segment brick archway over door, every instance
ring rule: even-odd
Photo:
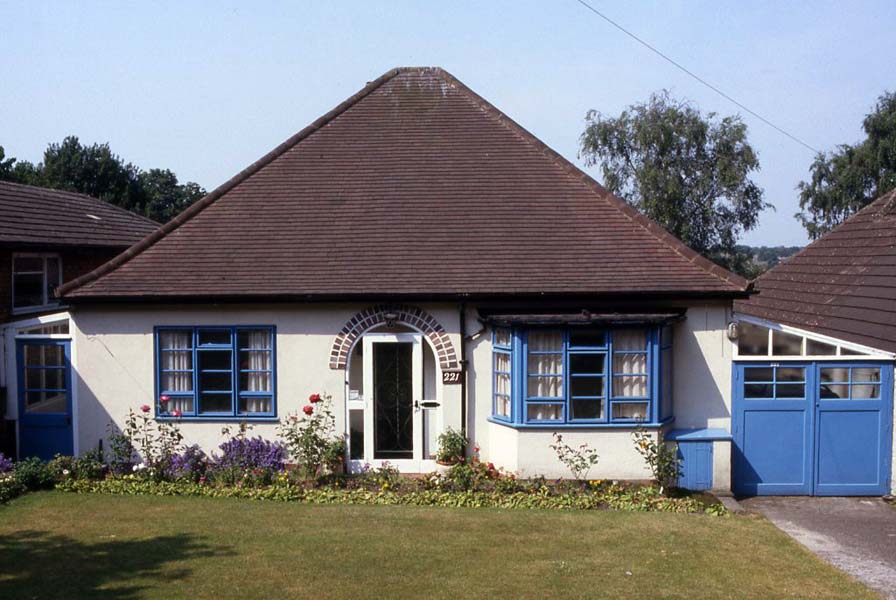
[[[442,326],[432,315],[416,306],[381,304],[369,307],[358,313],[347,322],[335,339],[331,351],[329,366],[334,370],[345,369],[349,354],[355,343],[365,332],[379,325],[391,322],[404,324],[418,330],[426,336],[435,352],[442,372],[458,370],[459,365],[455,349],[448,335]]]

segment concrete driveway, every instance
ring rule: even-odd
[[[896,508],[879,499],[864,498],[756,497],[740,501],[745,509],[761,513],[778,527],[819,556],[889,598],[896,600]]]

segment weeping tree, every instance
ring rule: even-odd
[[[736,246],[741,234],[757,226],[760,213],[769,206],[763,199],[763,191],[749,176],[760,168],[757,154],[747,141],[747,126],[738,116],[718,117],[716,113],[702,113],[690,103],[674,99],[666,90],[651,95],[646,102],[631,105],[617,116],[608,116],[593,110],[587,113],[585,130],[581,137],[580,155],[588,166],[599,166],[605,186],[650,218],[659,223],[693,249],[720,264],[748,276],[756,276],[750,257],[739,252]]]

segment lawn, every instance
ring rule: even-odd
[[[365,506],[322,506],[229,499],[101,495],[46,492],[30,494],[0,507],[0,598],[138,598],[305,597],[309,598],[388,597],[671,597],[756,598],[779,597],[832,598],[875,598],[872,592],[815,558],[760,517],[715,518],[703,515],[601,511],[556,511]]]

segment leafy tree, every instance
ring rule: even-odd
[[[756,226],[760,212],[769,205],[763,201],[763,192],[748,176],[760,167],[757,155],[747,141],[747,127],[737,115],[718,119],[716,113],[703,114],[689,103],[672,98],[668,91],[651,94],[649,101],[630,106],[617,117],[609,117],[592,110],[586,116],[587,127],[581,137],[581,155],[588,166],[599,165],[607,187],[697,251],[727,267],[746,272],[745,257],[738,256],[735,244],[742,233]]]
[[[799,184],[801,212],[795,215],[802,223],[812,239],[816,239],[880,196],[896,187],[896,93],[885,92],[879,99],[873,111],[867,115],[863,122],[866,139],[854,145],[841,144],[834,152],[817,154],[810,168],[811,174],[810,180]]]
[[[12,158],[6,159],[0,146],[0,179],[33,185],[82,193],[107,201],[118,206],[161,222],[165,222],[205,194],[205,189],[193,182],[181,184],[174,173],[166,169],[153,169],[143,171],[131,163],[126,163],[117,155],[112,152],[108,144],[82,145],[76,136],[68,136],[60,144],[50,144],[44,154],[43,161],[37,165]]]

